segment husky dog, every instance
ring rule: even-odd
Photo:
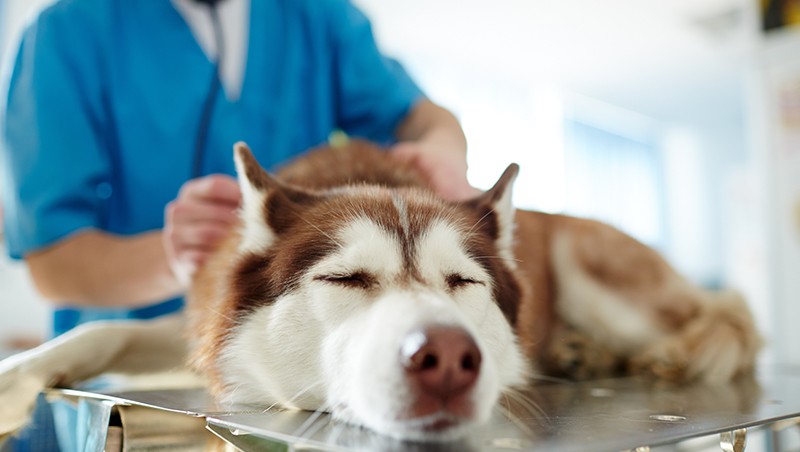
[[[723,383],[752,369],[760,341],[745,302],[735,293],[700,290],[678,275],[656,252],[610,226],[593,221],[514,209],[510,198],[519,167],[511,164],[492,188],[476,198],[455,204],[436,197],[420,174],[364,142],[353,141],[344,149],[323,149],[307,154],[274,177],[264,171],[244,144],[236,144],[234,155],[242,194],[241,223],[194,278],[184,319],[85,325],[49,343],[0,363],[0,433],[20,427],[36,393],[46,386],[75,382],[105,372],[146,372],[173,366],[185,359],[205,378],[212,393],[229,400],[268,407],[274,404],[308,410],[324,409],[343,421],[407,440],[455,438],[473,425],[486,421],[500,394],[542,374],[582,379],[620,374],[642,374],[665,380]],[[188,342],[176,331],[186,330]]]

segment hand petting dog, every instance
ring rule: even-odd
[[[188,287],[194,274],[227,235],[232,227],[238,223],[237,209],[241,200],[241,194],[237,180],[226,175],[215,174],[187,181],[182,187],[176,199],[168,204],[165,210],[165,225],[163,231],[163,243],[170,266],[177,279],[184,287]]]
[[[478,195],[480,191],[470,185],[466,177],[467,171],[466,151],[455,146],[440,146],[434,143],[426,142],[401,142],[394,146],[391,151],[392,155],[400,161],[410,163],[426,178],[437,193],[443,198],[449,201],[459,201],[471,198]]]

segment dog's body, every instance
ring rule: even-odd
[[[191,361],[216,394],[240,402],[326,410],[346,421],[403,438],[448,438],[487,418],[500,393],[541,373],[578,378],[601,377],[623,372],[679,381],[724,382],[752,368],[759,343],[747,305],[734,293],[704,291],[686,282],[654,251],[609,226],[590,220],[513,210],[510,191],[518,168],[511,166],[492,189],[470,201],[450,204],[434,196],[419,173],[364,143],[352,142],[347,148],[318,150],[285,168],[276,180],[265,173],[244,146],[237,147],[236,162],[243,195],[242,224],[197,275],[189,297],[188,326]],[[32,375],[40,385],[85,378],[103,371],[140,370],[162,367],[129,352],[132,344],[146,344],[150,326],[105,326],[85,328],[0,366],[0,394],[9,392],[21,375]],[[107,350],[90,369],[81,364],[72,342]],[[166,351],[158,351],[166,364],[184,354],[180,341]],[[168,319],[158,331],[176,331]],[[108,334],[119,337],[118,345],[109,345]]]

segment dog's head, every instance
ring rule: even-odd
[[[234,257],[230,294],[237,322],[220,353],[218,371],[228,393],[237,401],[328,411],[340,419],[397,437],[429,439],[454,437],[472,425],[486,420],[503,389],[522,382],[526,366],[513,330],[520,297],[512,251],[514,209],[511,202],[511,187],[519,168],[512,164],[492,189],[473,200],[457,204],[445,202],[423,189],[355,185],[342,189],[314,192],[283,184],[264,172],[245,145],[236,145],[235,157],[243,198],[241,235]]]

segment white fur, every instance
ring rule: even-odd
[[[313,317],[305,315],[302,309],[306,303],[301,293],[278,298],[273,306],[262,307],[246,318],[231,336],[231,341],[225,351],[220,365],[224,380],[229,389],[228,396],[231,402],[252,404],[268,407],[279,401],[284,406],[312,410],[324,405],[324,394],[318,376],[321,372],[319,345],[322,338],[322,325]]]

